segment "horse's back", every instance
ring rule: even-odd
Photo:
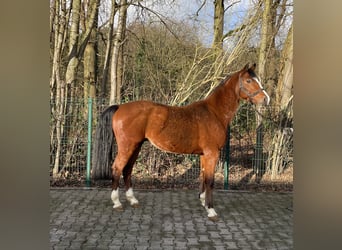
[[[118,143],[126,144],[128,142],[135,143],[139,143],[147,138],[154,146],[165,151],[180,153],[189,153],[202,154],[203,150],[215,135],[210,135],[211,130],[216,130],[214,124],[215,117],[207,108],[204,102],[200,102],[194,103],[188,106],[176,107],[178,106],[169,106],[148,101],[136,101],[120,105],[113,117],[113,127]]]

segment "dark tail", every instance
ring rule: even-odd
[[[93,179],[111,179],[112,174],[111,171],[111,166],[113,158],[114,148],[115,145],[114,140],[114,134],[112,128],[112,119],[113,115],[119,107],[118,105],[113,105],[109,107],[100,115],[98,123],[96,128],[93,147],[92,152],[92,172],[91,174]]]

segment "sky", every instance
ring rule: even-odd
[[[189,26],[193,25],[194,29],[198,32],[198,36],[204,46],[211,46],[213,38],[213,32],[214,0],[142,0],[140,3],[157,13],[164,20],[174,21],[186,23]],[[239,26],[242,22],[249,11],[256,4],[257,0],[225,0],[225,8],[228,4],[236,3],[225,12],[224,23],[224,33]],[[135,6],[130,6],[128,9],[128,16],[127,25],[137,20],[138,15],[141,19],[142,14],[146,16],[144,20],[150,20],[153,18],[158,21],[159,21],[155,14],[147,11],[143,12],[140,10],[142,9]],[[105,23],[109,16],[110,12],[110,8],[111,0],[102,0],[100,7],[100,17],[99,24]],[[286,36],[289,25],[285,25],[280,32],[277,43],[281,45]],[[229,41],[225,41],[224,45],[229,47],[232,45]],[[204,1],[206,2],[199,12],[198,11],[203,2]],[[195,15],[197,11],[199,15]],[[114,26],[117,22],[116,19]],[[117,20],[118,15],[116,15]]]
[[[199,35],[204,45],[209,45],[212,43],[213,35],[213,28],[214,6],[213,0],[206,0],[206,4],[202,7],[197,16],[196,13],[204,0],[165,0],[156,5],[154,1],[142,1],[142,4],[155,11],[165,18],[167,19],[176,20],[192,24],[199,30]],[[224,33],[237,26],[243,19],[252,3],[252,0],[237,0],[228,2],[238,2],[225,12],[224,27]],[[128,23],[136,19],[136,8],[131,6],[128,10]]]

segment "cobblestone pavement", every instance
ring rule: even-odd
[[[214,191],[214,203],[215,209],[219,216],[219,222],[208,221],[206,210],[200,205],[197,190],[163,190],[159,191],[145,190],[135,190],[135,194],[140,203],[139,209],[130,207],[123,192],[120,190],[120,198],[124,208],[124,212],[118,212],[113,210],[110,198],[111,189],[50,189],[50,249],[244,249],[293,249],[293,234],[292,193],[256,193],[250,192]]]

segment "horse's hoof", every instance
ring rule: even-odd
[[[139,208],[140,206],[140,204],[139,203],[135,203],[130,205],[134,208]]]
[[[219,219],[217,215],[209,217],[208,218],[208,219],[214,222],[215,222],[219,221]]]
[[[115,211],[119,212],[123,212],[124,211],[123,206],[119,206],[117,207],[113,207]]]

